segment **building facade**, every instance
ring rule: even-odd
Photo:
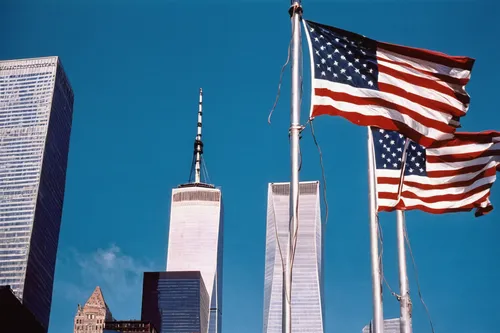
[[[293,268],[292,294],[291,298],[292,308],[292,333],[324,333],[323,281],[322,240],[322,229],[320,205],[319,182],[301,182],[299,188],[299,223],[295,256]],[[268,187],[268,200],[265,263],[264,307],[263,333],[281,333],[282,315],[282,259],[280,251],[286,263],[288,249],[290,188],[289,183],[271,183]]]
[[[394,318],[392,319],[388,319],[384,320],[384,333],[399,333],[401,332],[400,319],[398,318]],[[371,323],[367,325],[363,328],[362,333],[373,333],[372,321]]]
[[[74,333],[102,333],[106,322],[112,321],[114,320],[112,314],[105,301],[101,290],[98,285],[83,307],[78,304],[77,312],[74,319]]]
[[[0,285],[10,285],[15,294],[47,330],[49,322],[55,266],[64,196],[68,153],[73,111],[73,91],[57,56],[22,60],[0,61]]]
[[[199,271],[177,271],[175,272],[145,272],[143,282],[143,295],[141,320],[150,322],[162,333],[191,333],[195,332],[204,333],[208,332],[209,313],[210,299],[201,274]]]
[[[223,239],[223,207],[221,191],[210,185],[200,184],[187,184],[173,190],[168,243],[167,272],[184,271],[200,271],[210,299],[209,333],[221,333],[222,319],[222,271],[223,263],[222,259]]]
[[[105,323],[105,327],[103,333],[160,333],[153,326],[150,322],[134,320],[130,320],[128,321],[110,321]]]

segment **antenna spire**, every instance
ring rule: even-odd
[[[202,114],[203,92],[201,87],[199,90],[199,109],[198,114],[197,131],[197,135],[195,141],[194,147],[195,161],[195,184],[200,183],[201,181],[201,160],[203,152],[202,133]]]

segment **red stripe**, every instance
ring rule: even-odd
[[[410,64],[398,61],[396,61],[380,57],[377,57],[378,61],[388,62],[393,64],[411,69],[419,72],[426,75],[435,77],[435,78],[447,83],[461,86],[465,86],[470,80],[470,78],[458,78],[442,73],[438,73],[425,70],[415,67]]]
[[[361,126],[372,126],[400,132],[418,144],[425,146],[430,146],[436,142],[435,139],[427,137],[416,131],[412,128],[405,124],[382,116],[367,116],[353,112],[344,112],[330,105],[315,105],[314,104],[311,117],[316,117],[322,115],[340,116],[346,119],[352,123]]]
[[[455,128],[440,121],[428,118],[410,109],[400,105],[378,97],[363,97],[353,96],[349,94],[340,92],[334,92],[324,88],[315,88],[315,96],[328,97],[338,102],[346,102],[362,106],[369,105],[375,105],[394,110],[402,114],[406,114],[416,121],[427,127],[433,128],[446,133],[452,133],[455,129]]]
[[[389,43],[381,42],[377,42],[378,48],[381,49],[400,54],[404,56],[410,57],[432,62],[450,67],[453,67],[471,71],[474,64],[475,60],[471,58],[463,56],[452,56],[442,53],[434,51],[418,48],[403,46]]]
[[[491,193],[487,193],[487,194],[475,202],[461,207],[455,208],[442,208],[438,209],[427,207],[429,206],[422,205],[404,206],[403,204],[396,208],[396,207],[391,210],[384,210],[387,211],[393,211],[397,209],[406,210],[420,210],[428,213],[435,214],[453,213],[460,212],[467,212],[472,210],[476,207],[476,214],[475,212],[476,217],[483,215],[489,212],[494,208],[490,204],[488,207],[484,208],[479,205],[484,202],[489,198],[490,194]]]
[[[473,195],[483,191],[491,188],[492,183],[488,183],[474,188],[467,192],[458,194],[446,194],[438,195],[430,197],[422,197],[412,192],[408,191],[403,191],[401,195],[402,198],[417,199],[425,203],[429,203],[454,202],[459,202]]]
[[[457,108],[449,104],[427,98],[407,91],[400,87],[385,83],[379,82],[378,85],[380,91],[382,92],[394,94],[398,96],[433,110],[452,115],[456,117],[462,117],[466,115],[464,111]]]
[[[436,81],[421,77],[411,74],[398,71],[378,63],[379,72],[387,74],[395,78],[402,80],[411,84],[436,91],[444,94],[454,98],[464,104],[470,104],[470,98],[468,95],[464,95],[450,88],[443,85]]]
[[[464,162],[471,161],[483,157],[487,157],[500,156],[500,148],[497,150],[487,150],[476,152],[471,152],[459,154],[439,155],[440,156],[431,155],[427,155],[427,161],[428,163],[459,162]]]
[[[456,132],[454,138],[448,140],[442,141],[431,147],[434,148],[449,147],[456,146],[474,144],[482,144],[495,142],[495,139],[500,141],[500,131],[493,131],[489,131],[477,132]]]
[[[400,178],[398,177],[390,177],[378,176],[377,179],[377,184],[382,184],[387,185],[385,184],[394,185],[398,185],[400,182]]]

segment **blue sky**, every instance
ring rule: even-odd
[[[280,69],[286,58],[290,32],[287,1],[217,0],[213,1],[7,0],[0,1],[0,59],[59,55],[75,91],[75,106],[64,210],[54,288],[50,333],[71,333],[77,303],[84,303],[98,284],[117,319],[140,318],[142,271],[165,268],[171,189],[188,179],[195,132],[198,88],[204,88],[204,127],[205,157],[211,180],[222,188],[225,206],[224,284],[223,332],[249,333],[262,332],[266,201],[267,183],[289,180],[289,69],[285,77],[280,101],[269,126],[266,119],[275,99]],[[499,48],[496,44],[500,7],[495,0],[459,1],[312,1],[304,1],[304,18],[360,33],[376,39],[477,58],[468,90],[473,100],[463,124],[465,131],[500,129],[497,97]],[[492,201],[498,208],[487,216],[476,220],[471,213],[437,216],[414,212],[407,213],[408,230],[418,268],[419,281],[437,333],[496,333],[500,246],[496,239],[500,231],[500,183],[492,191]],[[359,332],[372,316],[369,250],[365,130],[339,118],[323,116],[315,120],[316,133],[324,154],[330,214],[325,237],[325,274],[326,332]],[[384,234],[384,273],[392,288],[398,289],[394,215],[385,213],[380,216]],[[321,176],[317,152],[308,130],[302,140],[303,162],[301,180],[319,180]],[[415,332],[430,332],[428,320],[418,297],[412,265],[409,270],[414,307]],[[385,314],[387,318],[398,316],[398,303],[384,287]],[[306,122],[309,105],[309,67],[306,63],[302,120]]]

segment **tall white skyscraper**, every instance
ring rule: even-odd
[[[319,187],[319,181],[312,182],[301,182],[299,188],[299,223],[297,237],[297,244],[293,268],[292,297],[292,333],[324,333],[324,321],[322,263],[322,230]],[[264,307],[263,333],[281,333],[282,315],[282,262],[280,250],[284,261],[286,261],[288,249],[290,188],[289,183],[270,183],[268,187],[268,198],[265,265]]]
[[[41,58],[6,61],[0,61],[0,285],[10,285],[16,295],[46,329],[48,328],[51,305],[54,275],[65,187],[67,160],[73,112],[73,92],[58,57]]]
[[[172,191],[172,195],[167,258],[167,271],[200,271],[210,299],[210,312],[208,333],[221,333],[222,305],[222,275],[223,259],[222,255],[223,243],[223,207],[221,190],[211,185],[201,182],[201,173],[203,146],[201,139],[202,92],[200,88],[200,105],[198,115],[198,132],[195,142],[195,148],[193,159],[192,171],[194,171],[194,181],[180,186]]]

